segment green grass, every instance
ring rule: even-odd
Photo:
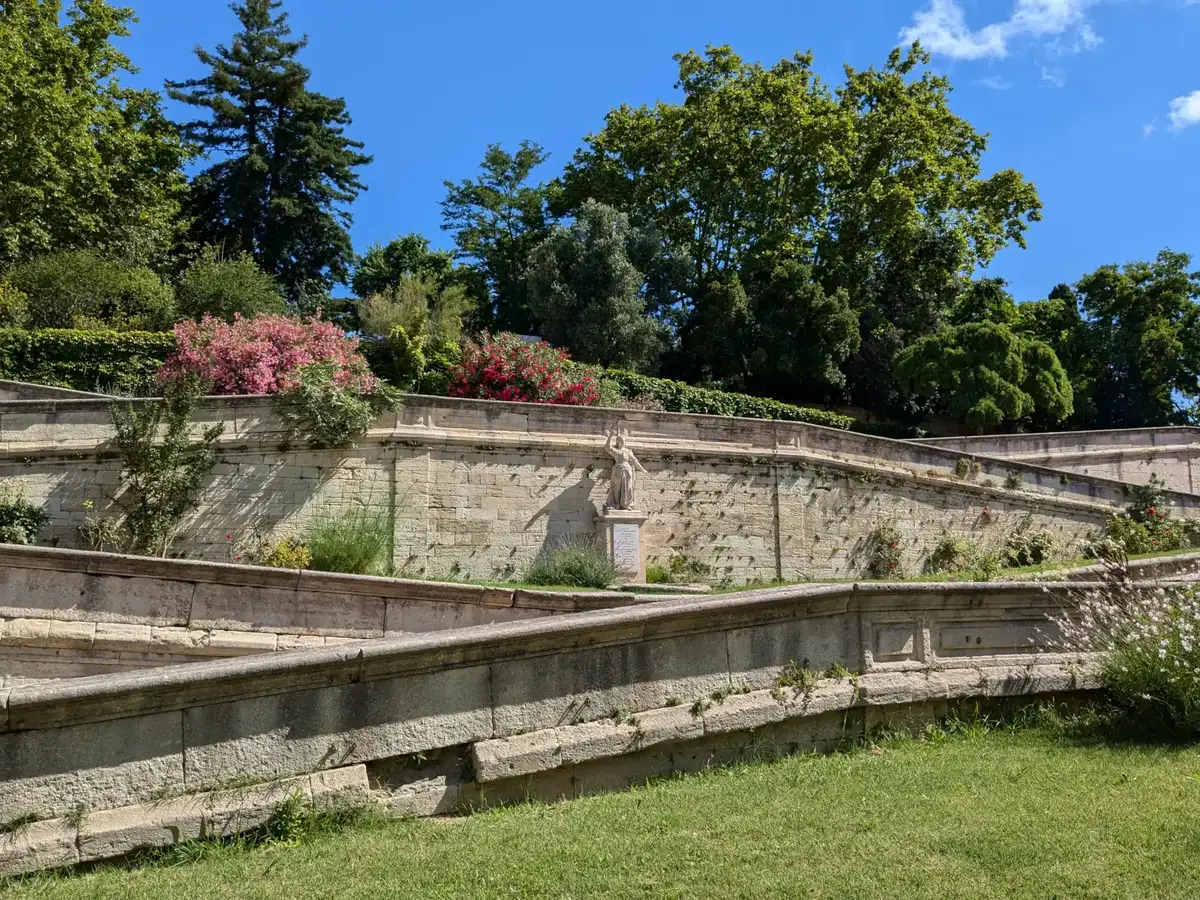
[[[934,733],[931,742],[898,741],[870,751],[790,758],[662,782],[627,792],[553,805],[527,804],[449,822],[420,821],[359,824],[342,833],[312,832],[293,846],[215,848],[168,858],[191,863],[30,879],[10,889],[14,898],[152,898],[196,896],[210,900],[288,897],[387,898],[533,897],[758,898],[1192,898],[1200,896],[1200,746],[1103,744],[1055,731],[993,731],[975,724]]]

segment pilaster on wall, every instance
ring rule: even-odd
[[[392,521],[393,525],[392,564],[398,571],[408,575],[421,576],[427,574],[429,563],[430,531],[430,487],[432,479],[431,451],[426,448],[400,446],[393,449],[391,470],[392,492]]]

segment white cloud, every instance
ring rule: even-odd
[[[1169,104],[1169,116],[1173,130],[1179,130],[1194,125],[1200,124],[1200,89],[1189,94],[1172,99]]]
[[[1143,133],[1144,137],[1148,137],[1153,134],[1156,129],[1155,123],[1148,123],[1143,126]]]
[[[1095,47],[1102,40],[1085,20],[1086,9],[1100,0],[1017,0],[1009,18],[972,31],[967,25],[965,15],[957,0],[929,0],[929,7],[914,14],[912,25],[902,29],[900,36],[905,43],[918,40],[931,52],[965,60],[1002,58],[1008,55],[1010,41],[1021,38],[1060,38],[1064,36],[1074,39],[1068,45],[1056,40],[1058,52],[1077,52]]]

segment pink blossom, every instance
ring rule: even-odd
[[[237,315],[231,324],[207,315],[199,322],[183,321],[175,326],[176,348],[157,373],[161,384],[182,376],[197,374],[212,379],[212,393],[250,395],[275,393],[292,386],[295,369],[313,363],[333,363],[339,368],[336,383],[363,393],[372,393],[378,381],[369,374],[365,361],[357,349],[359,341],[349,337],[334,325],[318,318],[301,319],[278,315],[261,315],[247,320]]]

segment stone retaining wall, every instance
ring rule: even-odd
[[[973,698],[1059,695],[1092,687],[1087,661],[1044,651],[1049,614],[1062,610],[1083,587],[986,584],[819,586],[774,589],[716,598],[675,597],[639,606],[97,677],[0,686],[0,823],[22,822],[0,830],[0,874],[101,859],[193,836],[226,834],[261,822],[292,791],[319,805],[349,798],[399,814],[433,815],[528,796],[554,798],[622,788],[649,776],[700,769],[772,750],[824,749],[879,725],[923,722]],[[811,679],[800,668],[826,674],[835,663],[855,674]]]
[[[1015,460],[1063,469],[1083,475],[1111,479],[1136,484],[1148,483],[1153,475],[1172,490],[1193,493],[1200,489],[1200,429],[1193,427],[1158,428],[968,437],[920,440],[921,444],[949,450]]]
[[[546,592],[262,568],[195,561],[168,560],[56,549],[0,545],[0,674],[29,678],[81,677],[193,661],[327,646],[393,634],[426,632],[646,602],[651,598],[611,592]]]
[[[189,556],[220,561],[231,551],[228,536],[259,528],[277,536],[302,533],[313,518],[360,506],[375,510],[391,523],[394,565],[403,575],[503,581],[521,573],[538,553],[576,538],[596,536],[595,518],[607,495],[610,464],[602,448],[608,431],[620,424],[648,473],[639,477],[638,503],[650,517],[642,533],[649,563],[663,564],[680,554],[732,582],[861,577],[869,566],[873,532],[885,524],[900,530],[905,568],[915,572],[944,536],[969,538],[983,550],[999,548],[1024,519],[1057,533],[1064,548],[1073,548],[1128,500],[1126,484],[1064,473],[1055,469],[795,423],[706,416],[410,397],[400,412],[383,418],[354,451],[340,452],[305,448],[283,431],[265,398],[209,398],[198,414],[200,422],[226,422],[219,462],[207,482],[199,511],[186,523],[178,548]],[[48,538],[59,547],[79,546],[78,528],[90,516],[112,511],[120,480],[106,403],[85,400],[0,403],[0,482],[21,488],[52,515]],[[1200,496],[1173,493],[1167,500],[1185,514],[1200,509]]]

